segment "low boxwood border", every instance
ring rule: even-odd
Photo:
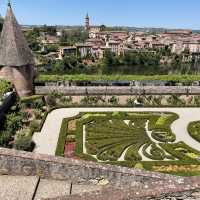
[[[67,129],[68,129],[68,125],[69,121],[77,119],[81,117],[81,114],[78,114],[77,116],[69,118],[64,118],[62,122],[62,124],[60,129],[59,138],[57,144],[55,155],[58,156],[64,156],[64,149],[65,151],[64,147],[65,149],[66,138],[68,134]]]
[[[65,118],[66,119],[63,119],[59,135],[59,137],[56,150],[55,155],[58,156],[64,156],[64,148],[67,134],[67,130],[68,122],[69,120]]]
[[[199,124],[200,126],[200,121],[195,121],[190,123],[189,122],[188,128],[188,132],[191,137],[197,141],[200,142],[200,127],[193,127],[197,124]]]

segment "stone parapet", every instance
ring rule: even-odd
[[[196,95],[200,94],[200,86],[189,86],[191,87],[185,86],[155,86],[135,87],[123,87],[125,86],[119,87],[115,86],[105,87],[100,87],[102,86],[96,87],[78,87],[74,86],[70,87],[66,86],[37,86],[35,89],[36,94],[48,94],[54,91],[56,91],[61,92],[67,95],[96,95],[144,95],[142,94],[151,95],[157,95],[161,94],[165,95],[170,94],[191,94]]]
[[[59,157],[50,156],[24,152],[13,150],[8,149],[0,148],[0,174],[5,175],[39,176],[42,178],[61,180],[71,180],[75,183],[97,183],[103,181],[115,185],[134,185],[141,182],[152,182],[160,180],[182,182],[183,178],[173,176],[169,175],[151,172],[141,170],[137,170],[116,166],[100,164],[93,162],[89,162],[80,160],[76,160]]]
[[[1,148],[0,149],[0,175],[7,175],[30,176],[38,176],[42,178],[60,180],[69,180],[74,184],[78,183],[81,184],[87,184],[92,186],[96,185],[100,185],[100,183],[106,183],[101,190],[97,191],[62,197],[55,198],[50,200],[126,200],[171,200],[173,199],[200,200],[200,177],[196,177],[186,178],[152,172],[137,170],[121,167],[101,164],[79,160],[69,159],[64,158],[31,153]]]
[[[200,185],[199,178],[195,180],[196,179],[192,179],[188,178],[189,179],[185,179],[184,183],[179,184],[169,183],[167,185],[165,181],[155,182],[157,183],[151,183],[141,184],[137,186],[127,188],[127,186],[124,186],[120,188],[109,187],[98,191],[96,191],[80,194],[69,196],[45,199],[43,200],[199,200],[200,198]]]

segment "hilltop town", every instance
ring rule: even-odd
[[[199,58],[200,48],[200,34],[187,30],[170,31],[157,33],[136,31],[124,31],[104,26],[91,26],[89,14],[86,15],[84,28],[74,29],[62,29],[53,26],[23,27],[17,21],[10,1],[8,1],[6,16],[1,20],[2,26],[0,41],[0,199],[5,200],[140,200],[200,200],[200,194],[200,94]]]
[[[138,31],[134,31],[134,32],[118,28],[106,27],[105,25],[97,26],[92,26],[90,23],[90,18],[88,14],[85,19],[85,24],[84,28],[75,28],[71,30],[58,27],[54,26],[50,27],[33,28],[25,27],[24,26],[23,31],[30,35],[31,31],[39,32],[37,38],[41,48],[44,53],[48,45],[58,45],[55,53],[51,52],[45,56],[57,59],[61,59],[66,56],[79,54],[81,58],[90,57],[94,59],[99,59],[103,57],[106,50],[109,50],[117,55],[119,55],[131,52],[140,52],[153,53],[159,50],[163,49],[173,54],[179,55],[184,52],[186,56],[185,61],[192,58],[192,56],[198,57],[200,50],[200,34],[195,32],[193,34],[192,30],[168,30],[161,32],[155,33],[157,32],[144,31],[146,32]],[[78,42],[72,42],[72,45],[68,46],[63,45],[70,43],[67,39],[68,34],[77,34],[77,38],[80,37]],[[56,50],[52,48],[52,50]]]

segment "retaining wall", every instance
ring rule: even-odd
[[[69,159],[58,157],[43,155],[1,148],[0,149],[0,175],[5,175],[40,176],[41,178],[72,181],[74,183],[85,184],[85,183],[93,185],[98,180],[102,180],[107,181],[108,185],[102,190],[90,193],[86,193],[79,195],[75,195],[63,197],[53,198],[55,200],[98,200],[153,200],[171,200],[173,199],[200,200],[200,177],[186,178],[139,170],[135,170],[122,167],[100,164],[78,160]]]
[[[200,86],[189,86],[191,87],[185,86],[155,86],[135,87],[113,87],[115,86],[109,87],[78,87],[74,86],[70,87],[64,86],[38,86],[36,87],[35,88],[36,94],[47,94],[53,92],[51,91],[56,91],[61,92],[67,95],[118,95],[134,95],[151,94],[149,95],[157,94],[161,94],[165,95],[170,94],[192,94],[196,95],[200,94]]]
[[[71,180],[76,183],[85,182],[94,182],[98,180],[104,179],[110,183],[117,185],[128,185],[134,184],[138,182],[154,181],[163,180],[176,180],[182,179],[174,176],[144,171],[108,165],[93,163],[95,162],[88,162],[80,160],[66,159],[66,158],[50,156],[24,152],[1,148],[0,149],[0,174],[13,175],[33,176],[37,175],[43,178],[47,178],[61,180]]]

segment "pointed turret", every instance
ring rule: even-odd
[[[13,13],[12,8],[10,3],[9,1],[8,6],[7,13],[5,19],[1,36],[0,43],[0,66],[22,66],[30,64],[34,64],[34,59],[30,49],[28,45],[22,32],[21,28],[16,19]]]
[[[24,36],[20,26],[17,21],[13,13],[10,1],[9,0],[6,17],[5,18],[0,40],[0,78],[4,78],[12,82],[19,96],[27,96],[33,94],[33,80],[35,75],[34,68],[34,64],[35,64],[33,55]]]

